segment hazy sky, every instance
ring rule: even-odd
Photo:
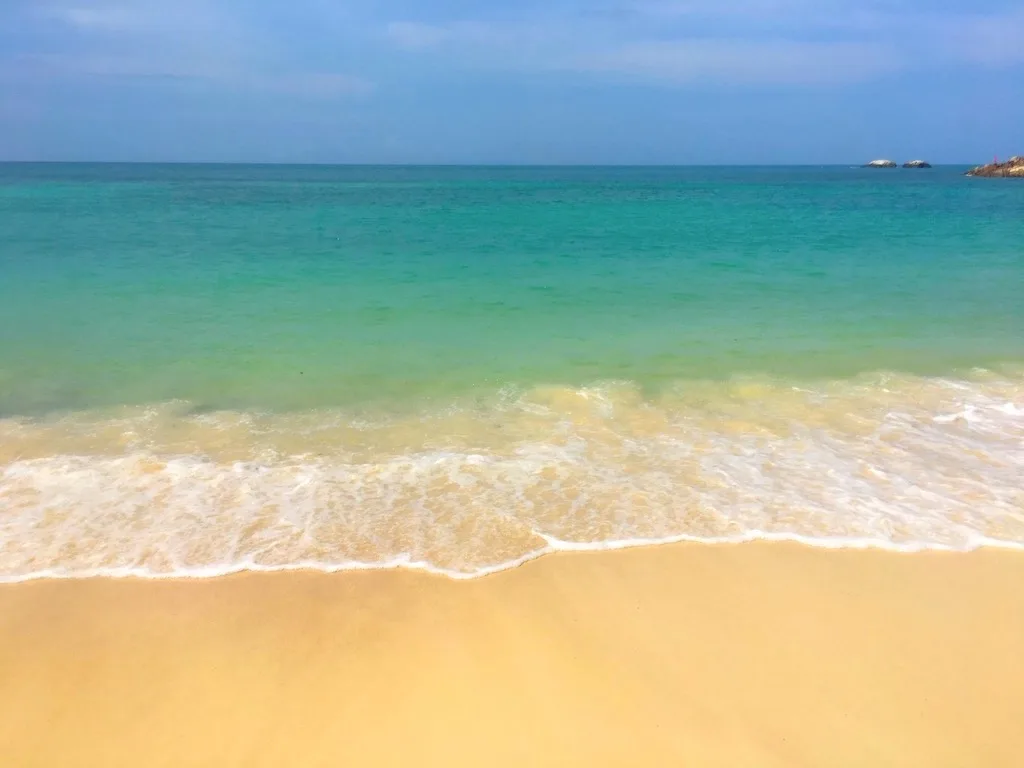
[[[857,162],[876,157],[970,163],[1024,150],[1024,4],[1015,0],[415,0],[0,0],[0,159],[263,161],[286,162],[791,163]]]

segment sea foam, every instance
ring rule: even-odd
[[[486,403],[368,423],[330,411],[284,414],[196,413],[179,403],[102,413],[66,414],[57,419],[0,421],[0,580],[104,576],[204,577],[249,570],[409,568],[463,579],[486,575],[552,552],[610,549],[677,541],[720,542],[786,540],[821,546],[919,551],[1024,546],[1024,379],[981,373],[959,380],[881,374],[850,381],[799,383],[748,379],[729,382],[681,382],[652,395],[628,383],[611,382],[580,389],[552,387],[502,395]]]

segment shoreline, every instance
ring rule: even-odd
[[[462,581],[401,570],[336,573],[250,573],[207,579],[70,579],[0,585],[0,744],[11,765],[362,765],[435,764],[458,765],[751,765],[901,766],[1012,765],[1024,742],[1016,724],[1024,719],[1024,596],[1024,555],[1007,550],[897,554],[874,550],[830,550],[785,543],[758,542],[734,545],[672,544],[608,552],[558,553],[488,577]]]
[[[586,543],[561,541],[544,534],[538,534],[551,548],[530,553],[511,561],[481,568],[474,572],[452,571],[431,564],[400,559],[379,563],[354,562],[335,564],[304,562],[285,565],[266,565],[247,563],[223,566],[205,566],[164,573],[152,573],[136,567],[100,568],[76,572],[61,572],[50,569],[21,575],[0,575],[0,587],[51,581],[64,582],[90,581],[191,582],[226,579],[249,575],[258,576],[300,574],[320,576],[334,576],[367,572],[380,573],[398,572],[445,579],[456,583],[480,580],[516,570],[542,559],[569,554],[597,554],[687,545],[718,547],[736,547],[751,544],[773,544],[790,545],[825,551],[876,552],[898,555],[935,554],[967,554],[987,550],[1014,552],[1024,552],[1024,542],[977,536],[964,548],[932,542],[903,543],[865,538],[815,537],[793,533],[768,533],[757,531],[734,537],[703,538],[687,533],[660,539],[636,539]]]

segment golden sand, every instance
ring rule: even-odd
[[[405,572],[249,575],[204,581],[50,581],[0,587],[0,762],[4,767],[311,766],[858,766],[1021,766],[1024,739],[1024,555],[1012,552],[907,555],[807,549],[796,545],[750,544],[734,546],[681,545],[610,553],[550,556],[510,572],[467,583]]]

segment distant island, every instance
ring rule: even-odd
[[[887,159],[876,159],[867,163],[862,167],[869,168],[896,168],[900,166],[895,161]],[[931,164],[923,160],[913,160],[907,162],[902,165],[903,168],[912,169],[923,169],[932,168]]]
[[[1014,156],[1004,163],[996,162],[989,164],[976,167],[966,172],[966,176],[986,177],[990,178],[1005,177],[1024,178],[1024,156]]]

